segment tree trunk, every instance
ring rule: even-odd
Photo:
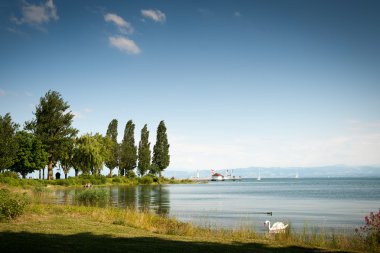
[[[53,179],[53,162],[51,158],[48,165],[48,178],[46,179],[51,180]]]
[[[25,179],[26,178],[26,174],[24,173],[22,173],[22,178]]]
[[[41,168],[39,171],[39,179],[41,179]]]
[[[65,173],[65,179],[67,179],[67,173]]]
[[[109,176],[111,179],[112,175],[112,170],[110,169]]]
[[[79,170],[78,169],[74,169],[75,171],[75,177],[77,177],[79,172]]]
[[[42,180],[46,179],[45,178],[45,168],[43,168],[42,171]]]

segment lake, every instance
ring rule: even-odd
[[[327,178],[321,179],[303,178],[301,179],[264,179],[260,181],[253,179],[247,179],[240,181],[211,182],[204,184],[154,185],[128,187],[122,186],[113,186],[109,187],[112,205],[122,208],[128,207],[151,210],[162,215],[173,216],[182,221],[187,221],[203,226],[233,228],[254,226],[258,232],[264,231],[263,223],[267,220],[290,222],[293,229],[302,229],[306,226],[310,227],[332,229],[336,231],[351,231],[355,228],[363,225],[365,215],[372,211],[377,212],[380,207],[380,178]],[[73,196],[83,189],[65,189],[55,191],[57,203],[73,203]],[[265,212],[272,212],[274,216],[267,216]]]

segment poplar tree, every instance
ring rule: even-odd
[[[114,119],[109,123],[106,135],[106,137],[110,139],[110,155],[106,160],[105,165],[109,168],[110,172],[109,171],[109,176],[112,177],[112,170],[119,166],[119,146],[117,142],[117,137],[118,133],[117,129],[118,125],[118,120]]]
[[[135,126],[132,121],[133,120],[129,120],[126,125],[124,133],[124,137],[121,146],[120,163],[121,171],[121,175],[127,175],[133,173],[133,169],[136,168],[137,158],[137,149],[135,145],[134,132]]]
[[[169,149],[169,145],[166,131],[166,127],[164,121],[161,121],[157,129],[157,133],[156,144],[154,145],[153,152],[153,160],[152,162],[153,166],[153,170],[154,172],[158,172],[160,177],[162,176],[162,171],[163,171],[169,166],[170,160]]]
[[[46,96],[40,98],[40,103],[36,108],[35,119],[29,122],[26,122],[26,129],[32,131],[42,142],[48,154],[48,180],[53,179],[53,168],[58,160],[63,156],[67,142],[70,142],[76,135],[78,131],[72,127],[72,122],[75,115],[69,110],[70,106],[64,101],[59,92],[50,90],[44,95]]]
[[[13,165],[17,150],[18,145],[15,136],[17,130],[19,125],[13,122],[11,117],[9,113],[8,113],[3,116],[0,115],[0,171],[8,168]]]
[[[147,124],[146,123],[141,131],[141,136],[139,144],[138,153],[138,171],[140,176],[144,176],[144,175],[149,169],[151,165],[151,154],[149,138],[149,132],[147,128]]]

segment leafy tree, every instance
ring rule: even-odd
[[[25,131],[17,132],[16,137],[18,144],[18,148],[16,157],[15,162],[10,168],[12,171],[17,172],[21,174],[24,179],[28,173],[32,173],[33,171],[38,170],[42,168],[47,164],[48,156],[47,152],[44,149],[41,141],[32,134]]]
[[[65,179],[67,179],[67,175],[72,167],[74,167],[74,144],[75,140],[74,139],[70,139],[70,141],[66,142],[64,148],[64,150],[60,159],[60,163],[63,171],[65,175]]]
[[[106,158],[105,164],[109,169],[110,170],[109,175],[111,178],[112,174],[112,170],[117,167],[119,166],[119,146],[117,142],[117,137],[118,133],[117,129],[118,125],[118,121],[114,118],[110,123],[107,130],[106,137],[110,139],[110,155],[107,160]]]
[[[1,171],[10,167],[14,162],[15,156],[16,158],[17,146],[17,141],[15,137],[16,132],[18,129],[19,125],[13,122],[9,113],[7,113],[4,117],[0,115],[0,171]]]
[[[136,168],[137,158],[137,147],[135,146],[134,133],[135,126],[132,121],[133,120],[129,120],[126,125],[124,133],[124,137],[121,146],[121,152],[120,156],[121,158],[120,163],[121,171],[121,175],[129,174],[133,173],[133,169]]]
[[[99,174],[105,159],[105,148],[103,145],[103,137],[99,134],[94,135],[86,134],[81,136],[81,137],[77,139],[74,151],[74,157],[73,159],[76,166],[81,170],[83,174]]]
[[[139,144],[138,153],[138,171],[140,176],[144,176],[145,174],[149,169],[151,165],[151,154],[149,138],[149,132],[147,128],[147,127],[146,123],[141,131],[141,136]]]
[[[164,121],[161,121],[157,129],[157,133],[156,144],[154,145],[153,152],[153,159],[152,164],[154,169],[159,172],[158,173],[160,177],[163,170],[164,170],[168,167],[170,162],[169,147],[166,130],[166,127]]]
[[[67,102],[64,101],[58,92],[49,90],[45,95],[46,96],[40,98],[40,103],[36,108],[35,119],[29,122],[26,122],[26,128],[34,133],[42,142],[48,153],[48,180],[53,179],[53,167],[63,156],[66,144],[72,140],[76,135],[78,131],[71,126],[74,115],[71,111],[68,111],[70,107]]]

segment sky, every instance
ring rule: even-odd
[[[241,168],[253,166],[272,167],[343,165],[380,165],[380,14],[380,2],[360,0],[300,1],[290,0],[266,1],[243,0],[225,1],[154,1],[142,0],[130,1],[82,0],[6,0],[0,2],[0,115],[10,112],[13,120],[23,126],[24,122],[32,119],[40,98],[49,90],[58,91],[75,115],[73,124],[82,134],[99,132],[104,135],[111,119],[118,119],[119,142],[122,138],[126,122],[131,119],[136,124],[135,137],[138,144],[141,130],[146,123],[150,132],[151,148],[154,144],[157,126],[161,120],[165,120],[170,146],[171,163],[168,170],[189,170]]]

